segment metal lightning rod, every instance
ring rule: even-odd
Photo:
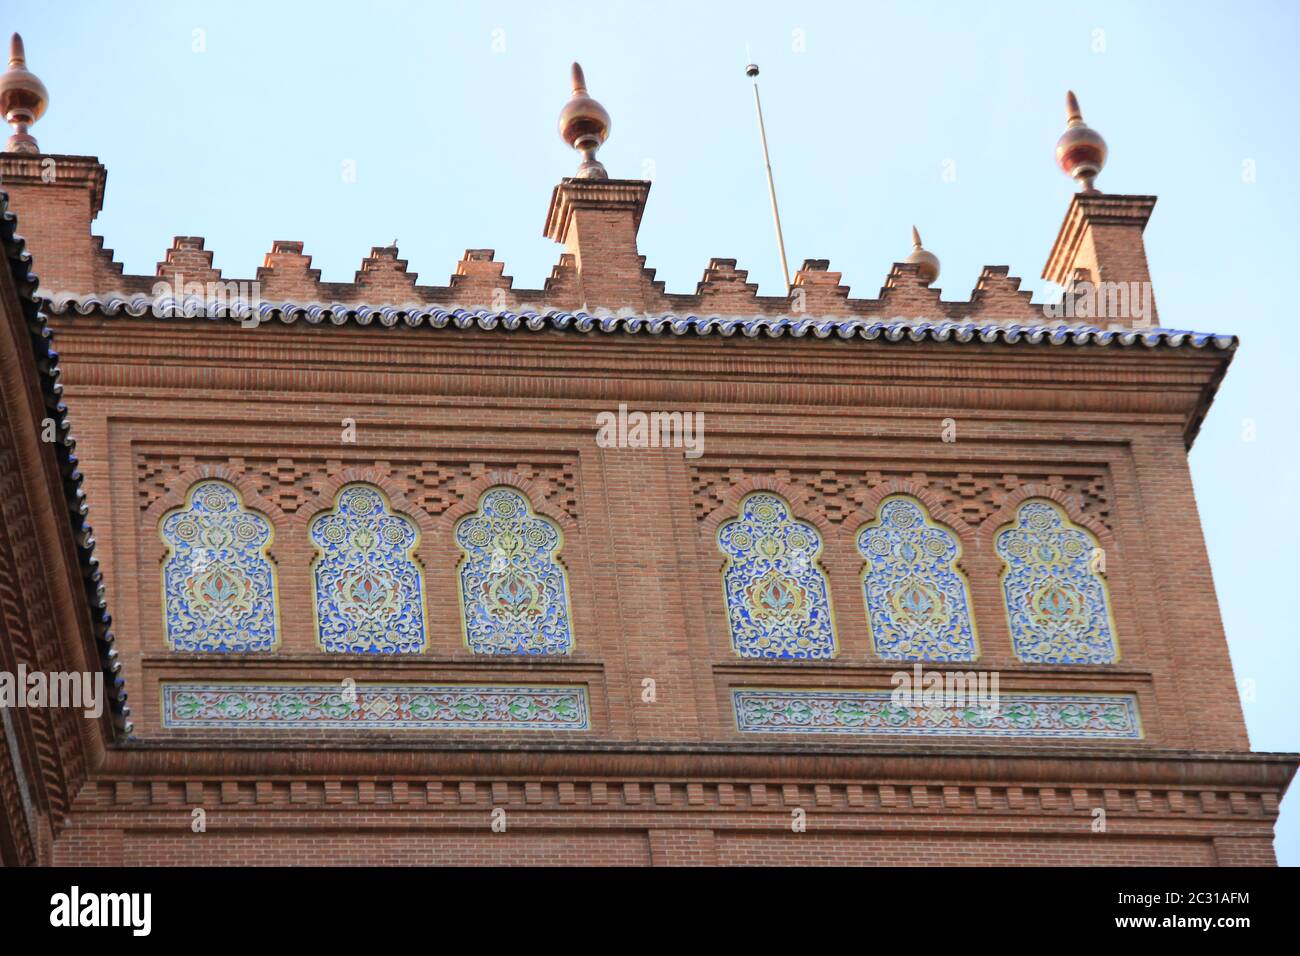
[[[753,79],[753,88],[758,124],[775,227],[778,248],[787,296],[792,289],[781,224],[762,111],[757,79],[759,72],[758,64],[750,63],[745,68],[746,75]]]

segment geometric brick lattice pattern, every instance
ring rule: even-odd
[[[551,461],[519,462],[504,458],[449,460],[435,461],[424,457],[402,456],[379,460],[362,456],[333,458],[315,457],[285,458],[261,455],[193,455],[137,449],[135,461],[139,506],[142,511],[165,492],[169,478],[201,465],[222,465],[250,479],[260,495],[290,515],[316,496],[332,475],[350,467],[364,467],[386,477],[403,496],[435,518],[460,501],[474,481],[495,470],[504,470],[533,482],[546,500],[577,521],[577,466],[574,458]]]
[[[832,524],[839,524],[862,508],[871,490],[889,481],[903,479],[926,488],[937,497],[944,508],[974,526],[999,510],[1008,496],[1027,484],[1045,484],[1061,490],[1077,502],[1083,512],[1110,529],[1111,506],[1105,471],[1099,468],[1088,473],[1032,472],[922,471],[865,467],[816,469],[736,465],[691,466],[691,473],[696,517],[701,520],[723,503],[727,490],[744,479],[761,476],[775,478],[809,493],[804,506],[825,516]]]

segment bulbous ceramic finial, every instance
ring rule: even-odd
[[[576,174],[576,178],[597,179],[608,179],[606,169],[595,157],[599,147],[609,136],[611,125],[609,114],[599,103],[588,95],[584,73],[580,65],[575,62],[572,66],[572,96],[562,109],[559,119],[559,132],[564,141],[582,154],[583,160]]]
[[[938,258],[931,252],[923,248],[920,235],[917,229],[914,225],[912,229],[913,249],[905,261],[912,264],[916,264],[918,277],[923,284],[928,286],[936,280],[940,271],[940,264]]]
[[[36,141],[28,131],[29,126],[37,121],[45,112],[49,99],[48,93],[43,83],[26,68],[25,51],[21,36],[14,32],[11,42],[8,70],[0,74],[0,112],[15,131],[6,143],[5,152],[38,153],[39,149]]]
[[[1068,175],[1080,183],[1082,192],[1095,194],[1094,180],[1105,165],[1108,152],[1106,143],[1099,133],[1087,126],[1083,120],[1078,100],[1071,90],[1067,95],[1067,128],[1058,140],[1056,147],[1056,160],[1059,167]]]

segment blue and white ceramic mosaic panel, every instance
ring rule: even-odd
[[[318,552],[314,566],[315,602],[319,644],[325,651],[340,653],[418,653],[425,647],[423,576],[414,556],[419,534],[412,519],[391,511],[382,493],[371,485],[357,484],[344,487],[337,496],[335,509],[312,520],[309,535]]]
[[[1106,584],[1100,573],[1098,544],[1089,532],[1072,524],[1062,510],[1049,500],[1029,499],[1018,507],[1014,523],[997,534],[994,545],[1005,566],[1002,579],[1004,599],[1015,653],[1022,660],[1035,663],[1062,664],[1105,664],[1117,661],[1118,653]]]
[[[877,520],[861,529],[856,544],[866,563],[862,579],[869,628],[877,655],[889,660],[972,661],[979,655],[966,578],[956,566],[960,547],[955,533],[931,521],[920,502],[909,496],[897,496],[883,500]]]
[[[792,519],[788,504],[776,494],[761,492],[748,495],[741,503],[739,517],[720,526],[717,543],[727,559],[723,574],[724,594],[733,648],[740,657],[778,659],[831,659],[838,654],[828,580],[818,561],[823,543],[814,525]]]
[[[244,508],[236,490],[225,482],[210,480],[197,483],[189,490],[186,506],[171,512],[161,520],[158,531],[168,550],[163,566],[163,606],[167,641],[171,650],[191,652],[263,652],[273,650],[278,643],[277,599],[275,570],[265,552],[271,541],[272,529],[268,519]]]
[[[562,544],[561,532],[552,522],[533,513],[526,496],[511,487],[490,488],[480,499],[478,512],[459,521],[454,537],[464,555],[459,570],[462,616],[467,646],[475,653],[501,655],[562,655],[571,652],[573,644],[566,573],[557,556]]]

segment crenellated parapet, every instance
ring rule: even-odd
[[[1076,99],[1069,97],[1067,130],[1058,147],[1058,163],[1085,188],[1073,198],[1042,275],[1060,291],[1038,306],[1005,266],[986,266],[967,298],[944,299],[938,286],[940,259],[924,246],[914,226],[911,253],[891,266],[877,295],[856,297],[827,259],[806,259],[782,293],[764,295],[734,258],[712,258],[693,292],[669,292],[637,245],[651,182],[611,178],[594,153],[610,132],[610,116],[588,93],[584,74],[575,63],[572,95],[561,117],[561,135],[585,157],[577,175],[562,179],[552,194],[542,233],[564,248],[541,288],[517,288],[492,249],[468,249],[444,285],[421,285],[394,242],[371,248],[349,282],[325,281],[300,241],[275,241],[251,277],[223,276],[201,236],[176,237],[151,276],[127,274],[91,227],[103,205],[107,171],[94,157],[43,154],[25,128],[0,158],[0,178],[23,219],[28,243],[42,261],[40,293],[47,298],[109,299],[175,295],[238,300],[250,304],[521,312],[833,319],[837,318],[1038,325],[1046,319],[1085,322],[1105,328],[1149,328],[1157,323],[1142,237],[1155,197],[1103,195],[1093,183],[1107,156],[1104,141],[1083,123]],[[30,125],[42,110],[32,109],[17,118]],[[36,96],[35,78],[18,77]]]
[[[90,235],[87,221],[83,261],[77,263],[51,256],[51,268],[42,270],[41,294],[48,298],[127,298],[180,294],[207,299],[229,297],[266,302],[380,307],[434,307],[500,311],[621,312],[759,317],[863,317],[939,321],[1042,322],[1043,311],[1005,266],[986,266],[967,299],[944,300],[938,288],[926,284],[916,263],[894,263],[877,296],[857,298],[826,259],[807,259],[795,274],[790,295],[763,295],[735,259],[713,258],[692,293],[668,293],[640,254],[631,259],[624,274],[632,288],[627,297],[641,306],[593,304],[585,294],[578,252],[563,252],[540,289],[518,288],[492,249],[467,249],[444,285],[422,285],[395,243],[372,247],[349,282],[325,282],[300,241],[275,241],[251,278],[224,275],[202,236],[176,236],[151,275],[126,274],[99,237]]]
[[[631,288],[627,298],[639,305],[603,305],[586,297],[577,253],[562,253],[541,288],[517,288],[493,249],[467,249],[444,285],[422,285],[395,244],[372,247],[349,282],[326,282],[299,241],[275,241],[251,279],[222,274],[202,236],[177,236],[151,276],[126,274],[98,237],[87,237],[88,263],[60,276],[59,270],[43,270],[41,292],[45,298],[127,298],[177,293],[209,299],[225,296],[274,304],[460,308],[470,310],[661,314],[689,314],[702,316],[868,318],[1032,324],[1044,321],[1044,308],[1005,266],[985,266],[968,298],[946,299],[920,275],[917,263],[894,262],[876,296],[856,297],[826,259],[807,259],[795,274],[789,295],[763,295],[735,259],[712,258],[692,293],[669,293],[638,254],[627,271]],[[1086,281],[1091,273],[1080,267],[1073,281]]]

